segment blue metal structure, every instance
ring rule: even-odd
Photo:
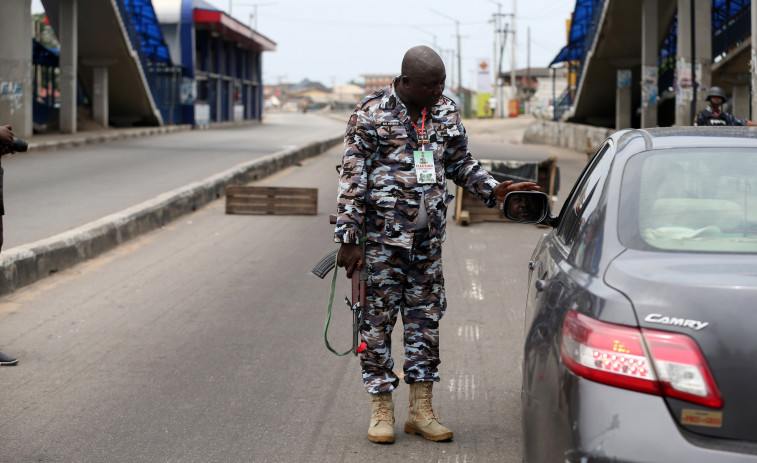
[[[566,62],[568,67],[567,74],[569,81],[569,86],[554,105],[554,119],[558,120],[562,115],[573,104],[575,95],[588,51],[594,40],[599,23],[601,13],[604,6],[605,0],[576,0],[568,37],[568,43],[550,63],[550,67],[556,64]]]
[[[725,56],[730,48],[743,42],[743,40],[751,35],[750,0],[712,0],[712,47],[713,59],[719,56]]]
[[[33,52],[32,63],[34,67],[33,78],[33,87],[35,90],[35,95],[33,99],[33,121],[35,125],[44,126],[48,124],[56,110],[58,102],[56,96],[58,91],[56,78],[59,68],[59,50],[47,46],[36,40],[32,39],[33,42],[32,47]]]
[[[90,15],[89,20],[79,23],[77,33],[87,37],[78,44],[79,50],[86,48],[88,54],[108,63],[108,80],[120,91],[108,93],[111,122],[117,118],[119,124],[185,124],[206,125],[212,122],[262,120],[262,52],[276,50],[275,43],[218,9],[201,0],[188,0],[159,2],[154,0],[117,0],[105,2],[101,0],[78,0],[85,5],[79,11]],[[55,93],[39,86],[55,80],[45,78],[58,67],[48,62],[58,53],[37,44],[35,48],[35,64],[46,69],[34,74],[44,76],[34,87],[47,98]],[[93,92],[92,59],[77,76],[85,92]],[[59,3],[55,0],[42,0],[54,24],[58,24]],[[99,32],[92,26],[94,17],[108,23],[108,38],[99,43]],[[46,107],[38,113],[46,117],[56,108],[42,98],[39,102]],[[168,22],[160,24],[153,1],[161,13]],[[108,40],[119,46],[109,47]],[[88,95],[80,89],[78,95]],[[176,6],[175,14],[170,10]]]
[[[658,95],[663,95],[667,92],[671,92],[675,90],[675,76],[677,48],[677,14],[673,20],[664,41],[658,59]]]
[[[605,0],[576,0],[569,35],[568,43],[557,55],[550,64],[550,66],[565,62],[568,67],[568,76],[575,75],[575,82],[569,82],[569,86],[555,103],[554,119],[559,120],[562,115],[574,102],[575,92],[579,85],[586,57],[594,39]],[[712,48],[712,60],[723,59],[733,48],[739,45],[751,35],[750,0],[711,0]],[[677,14],[673,19],[658,56],[659,74],[658,84],[660,95],[675,89],[675,73],[677,49]]]
[[[154,102],[160,111],[164,123],[182,123],[179,100],[179,89],[181,74],[181,69],[173,64],[156,15],[151,0],[117,0],[116,2],[128,35],[132,44],[138,53],[141,64],[149,85]]]

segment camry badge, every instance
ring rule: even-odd
[[[655,323],[667,325],[672,325],[686,328],[690,328],[698,331],[709,325],[709,322],[704,322],[697,320],[663,316],[660,314],[650,314],[645,317],[644,321],[652,323]]]

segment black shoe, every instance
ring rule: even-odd
[[[18,363],[18,359],[16,358],[11,357],[1,352],[0,353],[0,365],[7,366],[14,366]]]

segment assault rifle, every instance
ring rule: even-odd
[[[362,245],[364,260],[363,268],[358,271],[353,272],[352,279],[352,301],[345,296],[345,304],[351,309],[353,316],[352,348],[342,353],[337,352],[330,346],[327,335],[328,328],[330,320],[336,280],[336,261],[338,253],[338,249],[330,252],[318,261],[311,271],[313,274],[322,279],[334,268],[334,274],[332,280],[332,286],[328,309],[328,314],[324,332],[324,338],[327,348],[336,355],[343,356],[352,351],[356,355],[364,350],[366,346],[365,342],[359,342],[359,337],[360,327],[363,321],[363,311],[366,306],[366,294],[368,271],[365,261],[365,245],[363,241]],[[336,224],[336,215],[329,215],[330,224]]]

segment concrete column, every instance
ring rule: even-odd
[[[117,60],[110,58],[90,58],[81,60],[82,66],[91,66],[93,74],[93,89],[92,102],[93,120],[103,127],[108,127],[109,123],[109,81],[108,66],[115,64]]]
[[[0,125],[11,125],[17,138],[26,138],[32,135],[33,131],[32,119],[33,95],[32,73],[31,12],[31,0],[2,0],[2,11],[0,15]],[[27,40],[19,40],[23,36]]]
[[[60,56],[60,75],[59,79],[61,96],[59,117],[61,133],[77,133],[77,85],[78,63],[78,0],[59,0],[59,16],[60,22],[59,26]]]
[[[631,128],[631,114],[632,110],[631,87],[631,70],[627,69],[618,69],[617,74],[616,101],[616,130]]]
[[[676,125],[692,125],[695,112],[704,108],[707,104],[705,100],[706,94],[711,85],[711,57],[712,53],[711,36],[711,9],[710,0],[678,0],[678,48],[677,76],[678,74],[676,101]],[[692,76],[692,17],[694,13],[694,31],[707,31],[707,34],[698,34],[699,40],[695,40],[695,72]],[[692,86],[692,78],[696,84],[696,103],[692,106],[695,90]],[[692,13],[691,3],[695,5]]]
[[[98,66],[93,69],[93,99],[92,104],[94,121],[103,127],[107,128],[109,124],[109,109],[108,102],[109,98],[108,77],[108,68],[105,66]]]
[[[749,85],[738,85],[734,84],[731,97],[732,105],[731,112],[735,117],[739,118],[750,119],[749,96]]]
[[[642,97],[641,106],[641,128],[655,127],[658,125],[658,63],[657,65],[659,39],[658,34],[658,0],[643,0],[642,9],[642,48],[641,52],[642,60],[641,93]]]
[[[695,44],[696,48],[696,60],[697,70],[696,81],[698,86],[698,90],[696,94],[696,111],[701,110],[708,106],[706,99],[706,95],[712,85],[712,21],[711,0],[695,0],[695,31],[708,31],[707,34],[699,34],[700,37],[706,37],[706,39],[697,40]]]

